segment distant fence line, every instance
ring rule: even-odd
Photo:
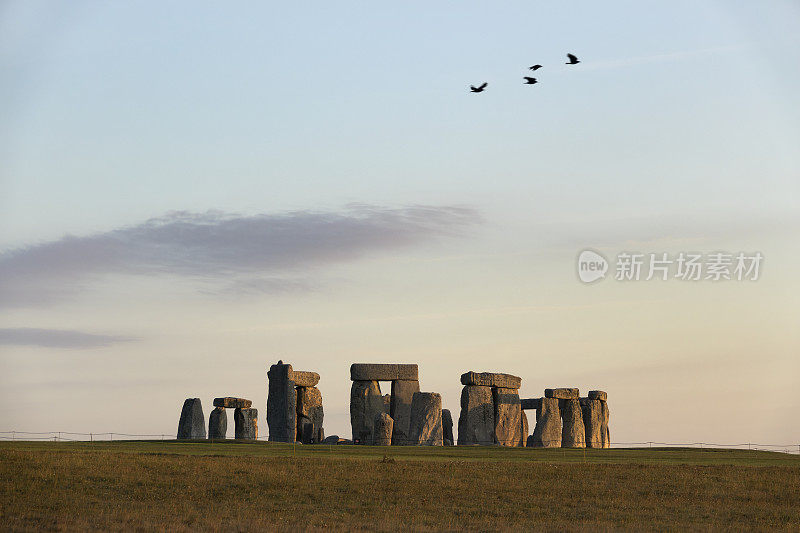
[[[10,431],[0,431],[0,441],[18,440],[23,441],[85,442],[124,440],[175,440],[175,433],[165,434],[135,434],[112,432],[84,433],[60,431],[40,432]],[[652,441],[644,442],[611,442],[611,448],[640,448],[667,447],[737,449],[742,449],[800,454],[800,444],[773,444],[751,443],[728,444],[699,442],[685,443],[672,443]],[[260,435],[257,440],[268,441],[269,435]]]

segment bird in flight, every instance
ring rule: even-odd
[[[580,62],[576,56],[568,52],[567,56],[569,60],[566,64],[572,65],[580,63]]]
[[[528,68],[531,69],[529,70],[535,71],[543,67],[539,64],[536,64]]]
[[[485,82],[483,84],[477,87],[473,85],[470,86],[470,88],[471,92],[475,93],[479,93],[484,91],[488,84],[489,83]]]
[[[536,78],[530,77],[523,77],[526,81],[525,80],[525,84],[534,84],[538,83]]]

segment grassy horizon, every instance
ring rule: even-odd
[[[513,449],[493,447],[447,447],[294,446],[290,444],[255,442],[116,441],[88,443],[0,442],[0,475],[4,481],[0,494],[0,527],[5,530],[56,529],[228,530],[347,529],[391,530],[696,529],[800,529],[800,456],[762,451],[700,449],[626,449],[584,450],[573,450]]]

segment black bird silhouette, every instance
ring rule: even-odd
[[[580,62],[576,56],[570,53],[568,53],[567,56],[570,61],[566,63],[572,65],[580,63]]]
[[[525,84],[534,84],[538,83],[536,78],[530,77],[524,77],[525,81],[526,80]]]
[[[475,93],[479,93],[484,91],[488,84],[489,83],[485,82],[483,84],[477,87],[473,85],[470,86],[470,88],[471,92]]]
[[[529,68],[530,70],[535,71],[543,67],[541,66],[543,65],[537,64],[530,67]]]

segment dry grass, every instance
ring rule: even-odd
[[[0,448],[0,528],[5,529],[201,530],[310,529],[430,530],[583,529],[799,529],[800,520],[800,457],[777,454],[770,464],[758,452],[733,452],[762,466],[746,466],[731,455],[727,464],[679,464],[673,455],[682,451],[598,450],[584,463],[578,450],[563,455],[546,451],[462,448],[433,450],[416,448],[306,447],[299,452],[290,446],[260,444],[110,443],[93,447],[86,445],[4,443]],[[607,461],[609,457],[629,451],[630,461]],[[217,449],[229,454],[196,455],[196,451]],[[713,451],[699,451],[719,462]]]

